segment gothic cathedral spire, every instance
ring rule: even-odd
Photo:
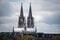
[[[28,18],[27,19],[27,27],[29,28],[33,28],[34,26],[34,20],[32,16],[32,13],[31,4],[30,2],[29,14]]]
[[[25,18],[23,14],[23,7],[21,2],[21,6],[20,15],[18,24],[18,28],[23,28],[25,25]]]
[[[21,6],[20,17],[23,17],[23,7],[21,2]]]
[[[32,17],[32,13],[31,4],[30,2],[29,14],[29,17]]]

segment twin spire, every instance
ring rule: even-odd
[[[21,6],[20,17],[23,17],[23,3],[21,3]],[[32,13],[31,4],[30,2],[29,14],[28,18],[29,17],[32,17]]]
[[[34,26],[34,21],[32,15],[31,3],[30,2],[29,14],[27,20],[27,25],[26,24],[25,17],[23,15],[23,4],[21,2],[21,7],[19,20],[18,25],[19,29],[20,28],[27,26],[28,28],[33,28]]]

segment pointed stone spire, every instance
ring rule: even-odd
[[[23,14],[23,7],[21,2],[21,8],[19,20],[18,24],[18,28],[20,28],[24,27],[25,22],[25,18]]]
[[[22,7],[23,4],[21,2],[21,6],[20,17],[23,17],[23,5]]]
[[[31,4],[30,2],[29,14],[29,17],[32,17],[32,13]]]
[[[30,2],[29,14],[28,18],[27,19],[27,27],[29,28],[33,28],[34,26],[34,19],[32,15],[31,3]]]

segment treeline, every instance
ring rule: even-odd
[[[0,33],[0,40],[38,40],[36,39],[41,37],[37,37],[30,35],[24,35],[22,36],[18,35],[20,36],[15,36],[14,33],[2,33],[4,32]],[[60,35],[56,36],[58,35],[54,36],[50,37],[52,38],[46,38],[49,40],[60,40]],[[43,38],[42,36],[41,38]]]
[[[0,40],[36,40],[36,37],[35,37],[31,35],[27,35],[19,36],[21,35],[15,36],[15,34],[11,32],[12,33],[2,33],[4,32],[0,33]]]

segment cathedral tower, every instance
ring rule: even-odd
[[[27,27],[29,28],[33,28],[34,26],[34,20],[32,14],[31,4],[30,3],[29,14],[27,20]]]
[[[21,8],[19,20],[18,24],[18,28],[23,28],[25,25],[25,18],[23,14],[23,7],[21,2]]]

